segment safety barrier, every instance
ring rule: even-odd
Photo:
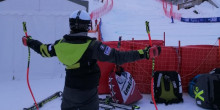
[[[102,29],[102,19],[100,17],[100,21],[98,25],[98,39],[99,41],[103,41],[102,32],[101,27]]]
[[[210,17],[206,18],[181,18],[181,21],[184,22],[197,23],[211,23],[220,22],[220,17]]]
[[[200,74],[207,73],[213,69],[217,67],[220,67],[219,50],[218,46],[208,45],[203,45],[185,46],[181,47],[163,46],[164,41],[160,40],[152,40],[153,44],[162,46],[162,51],[160,56],[155,59],[155,71],[176,71],[181,74],[183,91],[187,93],[188,84],[189,82],[195,75]],[[135,80],[139,90],[143,93],[150,93],[150,83],[152,72],[152,60],[140,60],[138,61],[121,65],[125,68],[125,70],[131,73]],[[114,64],[105,62],[99,62],[99,65],[101,69],[101,76],[99,88],[99,92],[100,94],[105,93],[109,93],[108,78],[109,74],[112,70],[114,68]],[[146,44],[149,44],[149,42],[144,40],[134,40],[130,41],[122,41],[121,44],[121,49],[119,50],[133,50],[142,49],[146,47]],[[117,45],[117,41],[112,41],[110,42],[105,42],[103,43],[115,49]]]
[[[88,32],[93,33],[98,33],[97,39],[100,41],[103,41],[101,29],[102,25],[101,15],[102,16],[106,14],[110,11],[112,10],[113,6],[113,0],[110,0],[110,3],[109,0],[106,0],[105,4],[101,7],[95,10],[90,13],[91,20],[96,22],[95,29],[94,29]],[[99,18],[99,23],[97,23],[97,22]]]
[[[173,4],[169,2],[167,2],[163,0],[159,2],[162,2],[163,6],[163,8],[165,15],[169,18],[173,17],[173,19],[175,19],[180,20],[182,15],[179,13],[173,11]],[[168,9],[168,8],[168,3],[170,7],[170,9]],[[158,1],[160,0],[156,0]]]
[[[218,46],[208,45],[193,45],[191,46],[187,46],[181,47],[181,68],[180,73],[182,77],[182,83],[184,91],[186,91],[188,86],[189,81],[198,74],[201,74],[208,73],[213,69],[220,66],[219,61],[219,50]]]
[[[164,0],[158,0],[156,1],[162,2],[163,6],[164,14],[169,18],[171,18],[179,20],[183,22],[196,23],[211,23],[220,22],[220,17],[215,17],[199,18],[184,18],[180,16],[183,16],[179,13],[173,11],[173,4],[170,2],[168,2]],[[168,7],[169,5],[170,9]]]
[[[94,20],[100,18],[102,17],[100,16],[102,16],[109,12],[109,10],[110,12],[113,7],[113,0],[110,0],[110,3],[109,0],[106,0],[105,4],[101,7],[91,12],[90,16],[92,20]]]
[[[89,33],[97,33],[98,35],[97,36],[97,40],[102,41],[103,41],[101,29],[102,23],[101,17],[99,21],[97,19],[95,20],[95,24],[94,26],[92,21],[92,27],[95,27],[95,29],[90,30]]]

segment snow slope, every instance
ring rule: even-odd
[[[163,11],[163,7],[161,3],[156,0],[145,1],[135,0],[114,0],[114,7],[112,11],[107,15],[103,17],[103,25],[102,27],[104,39],[105,41],[114,40],[118,40],[118,37],[121,36],[123,40],[139,39],[143,40],[144,39],[148,39],[147,34],[145,30],[145,22],[146,20],[150,22],[150,27],[151,35],[152,39],[156,39],[163,40],[163,33],[166,32],[166,46],[177,46],[180,39],[182,46],[186,45],[203,44],[210,44],[210,45],[214,44],[219,36],[220,38],[220,23],[185,23],[175,20],[174,23],[171,23],[171,19],[166,17]],[[215,8],[207,2],[200,5],[202,6],[197,6],[189,10],[182,10],[178,11],[176,6],[173,7],[174,11],[181,13],[183,17],[191,17],[195,18],[202,17],[215,17],[220,16],[220,9]],[[193,10],[198,10],[199,14],[193,13]],[[169,10],[169,4],[168,7]]]
[[[2,110],[20,110],[24,107],[28,107],[34,103],[28,89],[25,78],[26,73],[27,53],[27,49],[21,44],[21,38],[24,34],[22,30],[22,21],[27,21],[28,31],[33,37],[38,39],[45,43],[51,43],[55,40],[60,38],[63,34],[68,33],[68,22],[67,20],[70,12],[76,8],[70,6],[64,7],[66,3],[61,2],[61,0],[51,6],[49,4],[49,0],[44,4],[44,2],[36,1],[28,2],[28,0],[22,0],[22,2],[18,4],[12,4],[14,0],[7,0],[3,2],[0,2],[0,26],[1,28],[0,33],[2,36],[0,42],[0,77],[0,102]],[[171,19],[166,17],[164,14],[162,4],[155,0],[114,0],[114,6],[110,13],[102,17],[103,23],[102,29],[103,33],[103,37],[105,41],[118,40],[118,36],[123,36],[122,40],[141,39],[148,39],[145,29],[145,25],[144,23],[147,19],[150,23],[151,35],[152,39],[156,39],[163,40],[163,32],[166,32],[166,45],[171,46],[177,46],[180,39],[182,45],[205,44],[216,44],[217,38],[220,37],[220,23],[185,23],[175,20],[175,23],[171,23]],[[31,50],[32,56],[31,55],[30,76],[30,83],[37,101],[39,101],[57,91],[62,91],[64,83],[64,68],[56,58],[44,59],[32,51]],[[177,11],[185,17],[213,17],[220,16],[219,9],[214,8],[205,2],[205,3],[195,7],[187,11],[183,10]],[[193,99],[186,94],[184,94],[184,103],[180,104],[175,104],[167,106],[160,104],[158,106],[159,110],[184,110],[188,109],[191,110],[202,110],[195,103]],[[136,104],[141,105],[141,110],[153,110],[154,106],[150,102],[150,94],[144,94],[144,98]],[[45,105],[41,110],[60,110],[61,99],[57,99],[52,102]],[[21,11],[23,4],[30,7],[23,8],[26,9],[33,7],[37,10],[33,10]],[[192,12],[194,9],[198,10],[200,14],[197,15]],[[45,5],[45,8],[39,8],[40,4]],[[60,6],[61,11],[57,11],[55,8]],[[39,11],[39,9],[44,9],[48,11]],[[15,80],[11,80],[13,75],[15,76]],[[100,6],[100,4],[92,6],[93,7]],[[11,6],[10,10],[5,10]],[[33,5],[34,2],[39,5]],[[175,10],[177,7],[173,6]]]

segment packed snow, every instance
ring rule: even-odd
[[[0,25],[1,29],[0,32],[2,36],[0,42],[0,49],[1,53],[0,58],[0,98],[1,110],[20,110],[26,107],[33,105],[33,100],[27,86],[26,80],[27,50],[21,43],[21,38],[24,34],[22,30],[22,21],[27,21],[28,34],[32,35],[36,39],[40,40],[44,43],[53,43],[55,40],[60,38],[69,31],[68,26],[68,16],[72,11],[78,8],[85,9],[78,6],[77,8],[71,6],[69,1],[62,2],[61,0],[57,0],[51,6],[50,2],[56,0],[34,1],[23,0],[17,4],[13,4],[14,0],[6,0],[0,3]],[[166,46],[177,46],[179,41],[181,41],[181,45],[217,45],[217,40],[220,35],[220,23],[186,23],[175,20],[171,24],[171,19],[166,17],[164,13],[162,4],[157,0],[114,0],[114,5],[112,10],[106,15],[102,17],[103,24],[102,27],[102,33],[104,41],[117,41],[119,36],[122,36],[122,40],[130,40],[133,38],[137,40],[146,40],[148,39],[145,27],[145,22],[146,20],[150,22],[151,39],[163,40],[163,33],[166,32]],[[37,101],[43,100],[45,98],[58,91],[63,91],[65,73],[64,67],[56,58],[46,59],[41,57],[32,51],[31,51],[30,78],[30,83],[35,97]],[[182,14],[183,17],[197,18],[204,17],[220,17],[220,9],[213,6],[206,2],[205,2],[188,10],[177,10],[177,6],[174,6],[174,11]],[[160,104],[157,105],[159,110],[203,110],[195,104],[195,100],[186,93],[183,94],[184,103],[168,105]],[[134,104],[140,105],[141,110],[155,110],[154,105],[150,103],[151,96],[148,94],[143,94],[143,99]],[[55,100],[46,104],[39,110],[60,110],[61,98]],[[90,0],[90,9],[95,9],[103,5],[97,0]],[[198,14],[192,13],[196,9],[200,13]],[[220,5],[220,0],[215,0],[216,3]],[[100,95],[100,97],[104,97],[106,95]]]

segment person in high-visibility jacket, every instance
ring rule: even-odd
[[[90,15],[86,11],[82,10],[78,10],[73,12],[70,16],[69,20],[70,26],[70,34],[64,35],[62,39],[56,41],[52,44],[44,44],[37,40],[32,39],[31,37],[27,38],[24,36],[22,39],[24,45],[29,47],[44,57],[50,57],[57,56],[60,62],[61,62],[66,66],[65,70],[66,70],[65,84],[63,92],[62,104],[61,105],[61,110],[98,110],[99,108],[98,90],[97,88],[99,84],[100,74],[100,70],[97,61],[105,61],[113,63],[120,65],[125,63],[130,62],[136,61],[142,59],[149,59],[153,57],[157,57],[160,53],[161,49],[159,46],[148,47],[144,49],[131,51],[119,51],[106,45],[101,42],[96,40],[96,38],[92,38],[87,36],[88,32],[91,27],[91,22]]]

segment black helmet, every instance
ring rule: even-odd
[[[91,20],[90,16],[86,11],[82,10],[78,10],[76,11],[75,11],[70,15],[69,20],[70,27],[71,31],[75,33],[80,32],[88,32],[90,30],[91,24]]]

